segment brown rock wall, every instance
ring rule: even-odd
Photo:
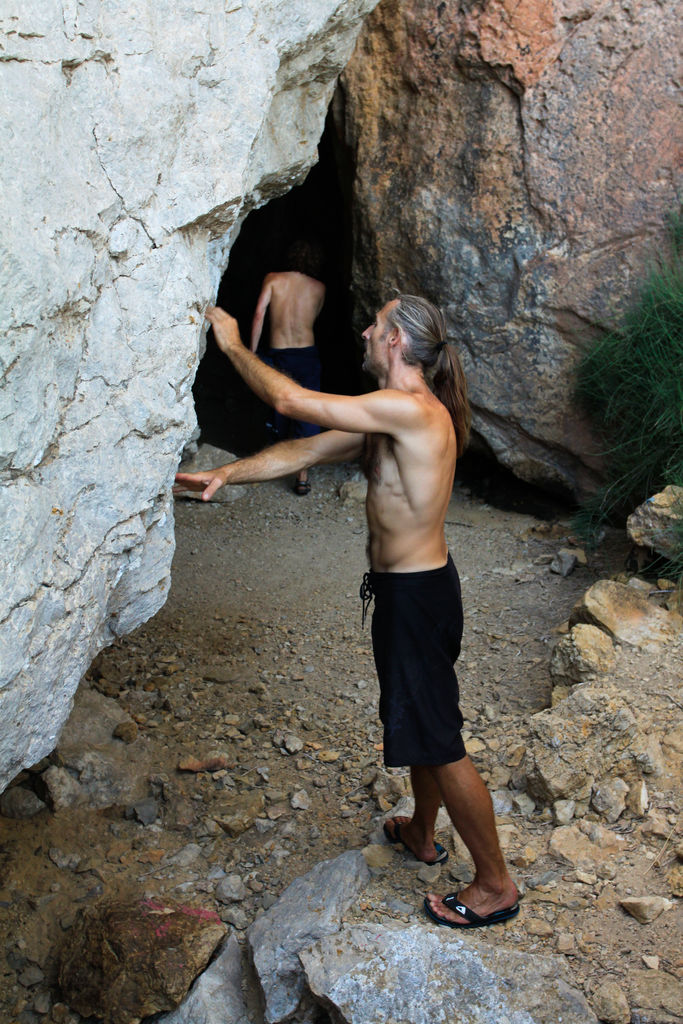
[[[342,77],[345,137],[355,164],[353,281],[359,329],[392,287],[424,294],[444,306],[454,336],[459,339],[472,393],[475,428],[498,458],[523,478],[579,493],[593,488],[598,470],[597,446],[571,401],[571,382],[578,351],[594,325],[613,321],[663,240],[666,216],[675,206],[676,153],[675,38],[677,25],[675,4],[560,0],[551,5],[538,0],[435,3],[424,0],[383,0],[368,19],[353,59]]]

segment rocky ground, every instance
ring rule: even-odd
[[[55,755],[20,778],[15,813],[28,815],[34,794],[52,805],[31,816],[0,817],[0,922],[5,950],[0,963],[0,1022],[79,1021],[61,1000],[56,975],[58,954],[79,910],[105,895],[177,898],[217,911],[240,937],[259,913],[273,905],[286,886],[320,861],[371,844],[372,879],[348,918],[359,922],[396,920],[431,928],[420,910],[426,890],[451,891],[470,876],[470,860],[447,822],[439,836],[451,855],[444,867],[427,868],[394,848],[381,849],[381,820],[407,792],[404,771],[384,770],[369,626],[362,630],[358,588],[365,566],[364,506],[339,488],[353,477],[352,467],[330,467],[314,472],[312,494],[300,499],[281,481],[240,490],[227,505],[177,501],[177,545],[170,598],[155,619],[98,656],[79,692],[74,713]],[[494,794],[502,842],[524,898],[519,918],[478,936],[496,945],[527,952],[561,954],[601,1019],[620,1021],[630,1006],[637,1021],[670,1022],[683,1016],[680,915],[675,898],[683,893],[679,850],[682,646],[666,643],[646,651],[619,646],[613,677],[663,746],[658,774],[645,775],[649,807],[640,815],[628,810],[611,823],[590,809],[564,826],[524,793],[524,764],[531,716],[551,704],[550,654],[574,604],[594,581],[621,572],[629,549],[621,533],[610,533],[598,551],[566,578],[550,571],[549,563],[570,534],[568,517],[545,523],[525,514],[498,511],[461,487],[455,488],[446,534],[461,574],[467,628],[459,668],[468,749]],[[619,901],[630,896],[664,897],[673,904],[645,925],[625,912]]]

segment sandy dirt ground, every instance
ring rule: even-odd
[[[0,817],[0,925],[5,949],[0,968],[0,1022],[72,1020],[60,1005],[55,975],[58,951],[78,910],[105,895],[139,892],[189,900],[217,910],[239,933],[294,879],[320,861],[379,840],[381,820],[405,790],[406,772],[384,769],[369,625],[362,629],[358,589],[366,565],[364,505],[339,497],[339,487],[354,476],[354,467],[328,467],[312,472],[313,491],[305,498],[294,496],[289,480],[252,486],[229,505],[176,501],[177,545],[170,598],[154,619],[101,654],[82,688],[94,687],[130,714],[138,727],[135,742],[116,741],[143,795],[159,796],[159,816],[146,826],[134,818],[124,800],[102,811],[80,806],[19,821]],[[611,532],[597,553],[565,579],[549,571],[548,558],[567,543],[569,518],[544,523],[528,515],[496,510],[462,486],[455,489],[445,531],[462,579],[466,635],[458,667],[468,747],[492,790],[514,786],[531,716],[551,703],[548,657],[575,601],[594,581],[623,570],[628,544],[618,531]],[[625,914],[617,901],[627,894],[672,896],[671,879],[679,843],[680,765],[649,781],[650,820],[622,818],[610,827],[619,851],[587,870],[558,862],[547,849],[554,827],[550,813],[523,814],[516,808],[499,816],[504,848],[524,896],[520,917],[486,933],[494,943],[541,954],[560,953],[591,1000],[606,978],[617,981],[633,1005],[644,1005],[646,986],[667,994],[668,1006],[651,1012],[647,1020],[670,1020],[680,995],[681,933],[677,907],[645,926]],[[451,891],[468,877],[469,862],[448,826],[438,836],[451,853],[447,866],[428,870],[397,850],[387,870],[377,870],[353,917],[427,922],[420,907],[426,890]],[[645,680],[660,730],[680,727],[680,706],[672,696],[681,678],[681,654],[662,649],[646,654],[620,649],[617,668],[640,702]],[[257,797],[256,823],[232,838],[217,823],[233,800]],[[224,875],[239,874],[246,891],[230,903],[215,900],[216,884]],[[212,771],[178,771],[184,758],[203,759],[215,751],[227,757],[227,767]],[[645,828],[654,814],[659,828]]]

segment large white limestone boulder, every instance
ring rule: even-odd
[[[203,0],[141,0],[133,5],[115,0],[6,0],[0,15],[0,86],[5,110],[1,129],[0,248],[3,282],[0,411],[0,642],[0,790],[22,768],[50,752],[68,715],[77,683],[97,650],[150,617],[166,599],[173,544],[170,486],[179,454],[195,423],[190,388],[196,367],[205,307],[214,297],[233,241],[248,211],[301,181],[313,161],[336,77],[349,58],[363,17],[377,0]]]

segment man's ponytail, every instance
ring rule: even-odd
[[[446,336],[446,321],[440,309],[421,297],[401,294],[386,316],[389,324],[402,330],[409,344],[402,352],[408,364],[421,366],[428,386],[449,412],[455,429],[458,457],[464,452],[469,439],[471,416],[466,378],[456,349]]]

